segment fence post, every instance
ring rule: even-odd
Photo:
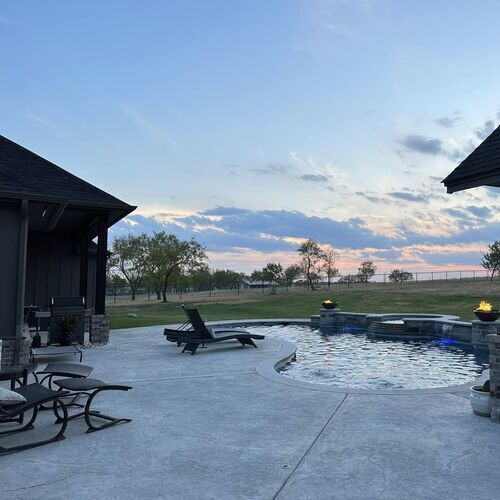
[[[473,280],[475,280],[476,276],[475,274],[475,270],[473,270]]]
[[[448,273],[446,270],[445,275],[445,281],[449,280],[448,279]]]
[[[434,272],[431,272],[431,282],[435,281],[434,280]]]

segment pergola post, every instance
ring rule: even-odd
[[[106,279],[107,249],[108,228],[107,225],[107,215],[100,215],[98,222],[98,238],[96,278],[95,310],[96,315],[101,315],[105,314]]]
[[[79,289],[79,295],[85,298],[85,304],[87,304],[88,277],[88,247],[89,243],[88,238],[88,232],[84,232],[81,238],[80,245],[80,266]]]
[[[15,336],[14,359],[14,364],[20,364],[22,341],[24,326],[24,308],[25,292],[26,270],[27,243],[28,239],[28,201],[24,199],[21,202],[20,211],[19,234],[18,259],[17,284],[16,307],[16,327]]]

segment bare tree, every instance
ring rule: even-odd
[[[311,239],[309,239],[301,245],[298,250],[300,256],[303,273],[307,280],[311,290],[315,290],[314,283],[318,276],[317,267],[322,258],[323,252],[318,243]]]
[[[336,261],[338,260],[339,254],[332,249],[333,248],[328,248],[322,252],[322,256],[321,258],[322,262],[321,269],[325,274],[327,278],[328,289],[331,287],[331,279],[339,275],[339,270],[335,266]]]

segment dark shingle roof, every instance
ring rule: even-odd
[[[500,127],[498,127],[467,157],[442,181],[445,185],[449,193],[483,185],[496,186],[500,186]]]
[[[43,158],[8,139],[0,135],[0,196],[12,197],[17,195],[30,199],[46,198],[64,201],[73,206],[84,206],[122,210],[128,213],[135,208],[81,179]]]

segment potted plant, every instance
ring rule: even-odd
[[[474,386],[470,387],[470,401],[473,412],[478,415],[483,416],[490,416],[491,411],[490,388],[490,380],[486,380],[483,385]]]
[[[64,346],[71,345],[73,340],[76,324],[79,318],[76,316],[64,316],[61,321],[60,325],[59,344]]]
[[[492,322],[497,320],[500,316],[500,310],[493,308],[492,304],[488,302],[483,300],[479,305],[474,311],[475,314],[480,321]]]
[[[337,307],[338,303],[329,299],[322,301],[322,307],[326,309],[334,309]]]

